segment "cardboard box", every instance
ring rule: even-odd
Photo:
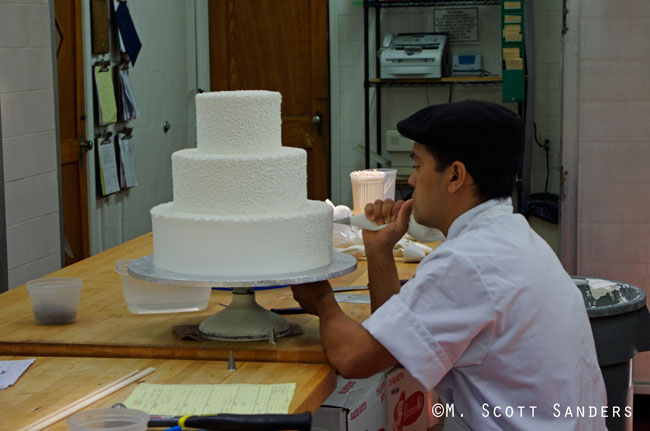
[[[375,375],[367,379],[348,380],[339,376],[337,380],[337,388],[316,412],[313,417],[312,429],[320,431],[426,431],[441,428],[443,421],[433,417],[432,407],[439,400],[434,391],[427,393],[421,385],[402,367],[395,367]]]
[[[394,431],[421,431],[430,430],[443,422],[439,419],[434,417],[432,411],[433,405],[438,402],[438,398],[434,391],[427,392],[403,367],[396,367],[387,373],[385,378],[387,387],[387,429]]]
[[[348,380],[338,376],[336,389],[317,411],[314,415],[312,423],[312,429],[332,431],[386,431],[386,386],[385,373],[381,372],[367,379]]]

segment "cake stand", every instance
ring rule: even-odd
[[[255,300],[254,287],[263,287],[302,284],[330,279],[352,272],[357,268],[357,259],[351,256],[333,250],[332,255],[332,263],[328,266],[309,271],[283,274],[250,276],[198,275],[177,273],[156,268],[153,262],[153,255],[144,256],[131,262],[128,267],[128,273],[135,278],[160,284],[205,287],[228,287],[233,289],[231,304],[221,311],[203,320],[199,327],[200,334],[205,338],[224,341],[255,341],[272,339],[272,332],[278,337],[290,335],[291,329],[289,322],[281,316],[262,307]]]

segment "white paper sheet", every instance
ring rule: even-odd
[[[13,385],[18,379],[32,364],[35,360],[33,357],[32,359],[5,361],[0,361],[0,390],[3,390]]]

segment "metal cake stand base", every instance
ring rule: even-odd
[[[169,285],[176,285],[206,287],[233,287],[231,304],[223,310],[203,320],[199,327],[200,334],[207,339],[226,341],[250,341],[269,340],[274,329],[277,337],[291,335],[290,323],[277,314],[263,308],[256,302],[253,287],[263,287],[302,284],[330,279],[352,272],[357,268],[357,260],[352,256],[333,251],[331,264],[326,267],[304,272],[285,274],[249,276],[199,275],[183,274],[162,270],[154,266],[152,255],[142,257],[131,262],[128,267],[129,275],[142,280]]]

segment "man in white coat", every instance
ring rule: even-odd
[[[345,315],[335,301],[328,281],[293,287],[294,297],[307,311],[320,317],[320,334],[330,363],[346,378],[364,378],[400,363],[428,390],[434,389],[444,403],[453,405],[453,417],[447,417],[445,429],[476,430],[605,430],[605,419],[608,414],[604,382],[597,361],[595,347],[582,296],[552,250],[530,227],[523,216],[514,213],[510,198],[522,155],[523,127],[519,118],[507,108],[488,102],[466,101],[426,107],[398,123],[398,131],[415,142],[411,155],[415,166],[408,183],[414,188],[413,198],[405,202],[378,201],[365,207],[366,216],[378,224],[389,224],[382,231],[363,231],[367,259],[372,314],[362,325]],[[417,223],[443,231],[447,239],[420,263],[414,277],[401,287],[393,255],[393,247],[406,232],[411,211]]]

